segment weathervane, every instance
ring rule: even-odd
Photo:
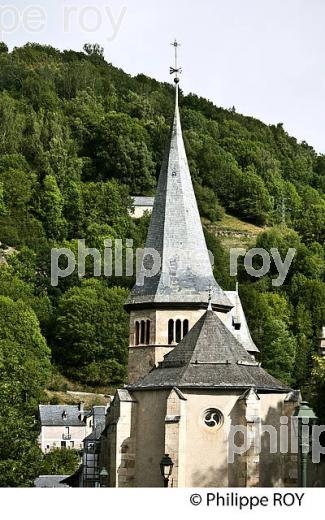
[[[177,84],[178,84],[180,80],[178,75],[182,73],[182,68],[180,67],[178,67],[178,47],[182,46],[180,45],[182,44],[178,43],[176,39],[175,39],[173,43],[171,43],[175,50],[175,65],[174,67],[170,67],[170,74],[175,74],[174,82]]]

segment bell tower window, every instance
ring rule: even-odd
[[[187,319],[183,320],[179,319],[175,320],[171,319],[168,322],[168,344],[171,345],[180,342],[188,332],[189,330],[189,320]]]
[[[182,323],[180,319],[176,320],[176,343],[179,343],[181,341],[182,337]]]
[[[140,339],[140,325],[138,321],[136,321],[135,326],[135,345],[139,345]]]
[[[147,320],[146,323],[146,343],[147,345],[150,344],[150,320]]]
[[[141,320],[140,327],[140,342],[141,344],[145,344],[145,321],[143,320]]]
[[[134,343],[136,346],[141,345],[146,345],[150,344],[150,340],[151,322],[150,320],[143,320],[139,321],[135,321],[135,328]]]
[[[172,319],[170,319],[168,323],[168,344],[171,345],[174,341],[174,320]]]
[[[189,330],[189,323],[188,319],[185,319],[183,322],[183,337],[185,337]]]

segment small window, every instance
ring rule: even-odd
[[[150,320],[147,320],[146,323],[146,344],[149,345],[150,343]]]
[[[182,323],[180,319],[179,318],[176,322],[176,343],[179,343],[181,341],[182,337]]]
[[[143,320],[141,321],[140,332],[140,342],[142,345],[145,344],[145,321]]]
[[[183,323],[183,339],[186,336],[189,330],[189,320],[187,319],[185,319]]]
[[[66,448],[66,441],[61,441],[61,448]]]
[[[240,318],[234,317],[232,319],[232,324],[235,330],[240,330],[241,328],[241,323],[239,319]]]
[[[168,323],[168,343],[169,345],[173,344],[174,340],[174,320],[172,319],[170,319]]]
[[[74,441],[70,441],[70,448],[74,448]]]
[[[135,326],[135,345],[139,345],[140,339],[140,325],[138,321],[136,321]]]

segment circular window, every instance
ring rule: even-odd
[[[203,415],[203,419],[206,426],[210,428],[220,428],[222,425],[224,420],[222,412],[220,410],[213,408],[209,408],[211,409],[206,410]]]

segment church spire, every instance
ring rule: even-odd
[[[175,112],[170,137],[161,168],[145,249],[142,268],[126,306],[128,308],[139,305],[143,307],[149,305],[165,305],[177,307],[192,306],[206,308],[206,298],[207,292],[211,286],[211,306],[222,311],[227,311],[233,307],[226,295],[214,279],[211,263],[204,236],[188,164],[182,133],[178,101],[179,92],[179,75],[182,69],[178,66],[177,51],[180,44],[176,41],[172,44],[175,48],[175,66],[170,68],[170,73],[175,75]],[[160,268],[157,273],[152,276],[147,276],[148,266],[153,264],[152,249],[157,253],[161,263]]]

